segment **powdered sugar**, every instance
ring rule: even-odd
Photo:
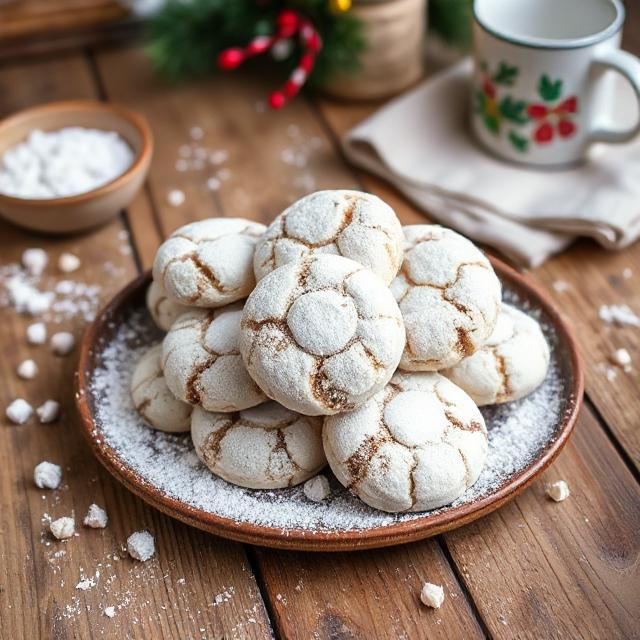
[[[79,317],[90,323],[94,318],[96,309],[99,305],[102,290],[100,286],[80,281],[66,279],[57,282],[45,275],[32,275],[18,263],[11,263],[0,266],[0,307],[7,306],[13,307],[17,312],[37,316],[42,320],[58,323],[73,317]],[[31,344],[42,344],[46,338],[46,329],[38,323],[30,326],[27,338]]]
[[[102,363],[93,375],[91,397],[95,407],[96,430],[94,437],[113,448],[119,456],[122,465],[133,470],[143,483],[151,484],[165,494],[194,507],[237,522],[247,522],[284,530],[332,531],[368,529],[425,517],[423,513],[388,514],[369,508],[343,488],[330,476],[332,493],[324,502],[316,503],[307,499],[301,486],[289,489],[253,491],[234,486],[211,474],[199,461],[188,437],[150,431],[135,411],[129,393],[130,378],[137,362],[148,346],[158,341],[160,335],[145,309],[141,306],[115,321],[121,322],[113,338],[102,346],[97,360]],[[515,474],[527,467],[556,437],[559,420],[566,408],[570,385],[560,376],[561,364],[566,359],[552,330],[538,311],[528,312],[542,321],[543,330],[551,348],[551,362],[545,382],[528,397],[516,402],[482,409],[489,432],[489,450],[487,463],[477,482],[459,499],[439,512],[482,498],[496,491]],[[513,294],[506,292],[506,300],[522,308]]]

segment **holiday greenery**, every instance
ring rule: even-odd
[[[471,42],[472,6],[472,0],[428,0],[429,22],[429,29],[436,33],[448,44],[460,49],[467,49]]]
[[[361,25],[349,12],[343,10],[344,4],[326,0],[189,0],[169,0],[162,9],[148,20],[147,27],[147,52],[156,67],[170,78],[175,79],[205,73],[214,67],[219,55],[226,49],[242,46],[261,35],[275,34],[277,20],[283,9],[288,8],[298,12],[312,23],[320,37],[322,44],[309,78],[310,83],[322,83],[336,70],[357,70],[358,56],[365,46]],[[279,61],[289,72],[294,68],[299,54],[300,44],[293,38],[291,52]]]

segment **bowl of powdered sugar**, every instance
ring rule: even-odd
[[[107,222],[129,204],[143,183],[149,168],[153,146],[150,128],[143,117],[121,106],[91,101],[68,101],[43,105],[18,112],[0,122],[0,214],[15,224],[31,229],[52,233],[67,233],[85,230]]]

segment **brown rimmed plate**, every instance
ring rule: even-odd
[[[134,309],[142,313],[146,289],[150,281],[149,274],[142,275],[124,288],[101,312],[86,332],[83,340],[76,382],[76,396],[84,433],[95,455],[114,477],[134,493],[161,511],[190,525],[233,540],[270,547],[314,551],[340,551],[384,547],[422,539],[469,523],[497,509],[520,493],[551,464],[568,440],[576,421],[583,395],[583,370],[575,339],[565,321],[546,295],[531,280],[493,257],[492,263],[506,290],[516,297],[520,304],[534,311],[542,323],[553,336],[552,357],[562,392],[557,399],[557,418],[549,435],[536,450],[535,455],[516,471],[503,478],[486,493],[446,508],[367,528],[343,529],[271,526],[224,516],[171,495],[138,472],[106,436],[97,415],[99,399],[93,389],[97,373],[103,365],[104,352]],[[279,504],[286,503],[286,495]]]

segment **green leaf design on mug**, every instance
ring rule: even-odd
[[[512,86],[517,78],[519,71],[516,66],[512,66],[504,62],[500,62],[498,69],[493,77],[493,81],[497,84],[504,86]]]
[[[513,99],[511,96],[507,95],[500,102],[500,112],[504,118],[517,124],[524,124],[528,121],[528,117],[526,114],[526,108],[527,106],[525,101]]]
[[[543,74],[540,79],[538,87],[538,91],[541,98],[545,101],[549,102],[557,100],[562,95],[562,80],[560,79],[553,81],[545,74]]]
[[[528,148],[529,141],[524,137],[518,134],[514,131],[509,131],[508,138],[514,148],[518,151],[522,153],[527,152]]]

